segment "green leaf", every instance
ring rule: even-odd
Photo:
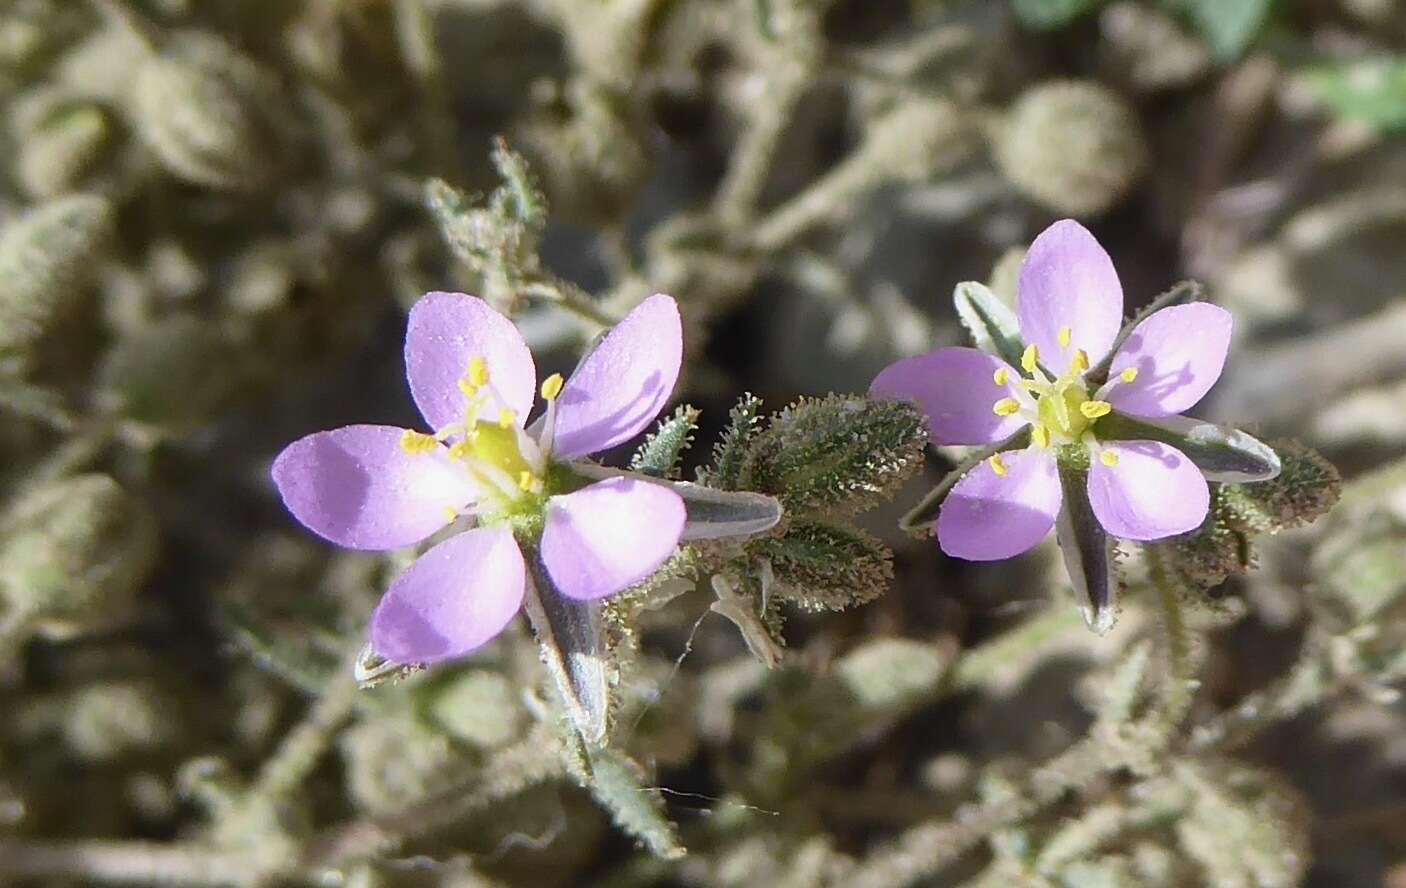
[[[872,600],[884,592],[893,576],[891,552],[882,543],[860,530],[816,521],[799,521],[792,524],[783,535],[758,541],[748,551],[768,560],[774,572],[774,595],[810,610],[840,610]]]
[[[1364,122],[1379,132],[1387,133],[1406,130],[1406,54],[1361,60],[1339,65],[1317,67],[1306,72],[1307,80],[1322,100],[1340,116]]]
[[[1014,367],[1019,367],[1025,346],[1020,334],[1017,317],[987,286],[978,282],[958,283],[954,291],[954,304],[960,320],[981,350],[1001,358]]]
[[[710,486],[726,490],[736,490],[740,486],[742,469],[751,443],[761,426],[760,414],[762,400],[748,393],[743,395],[729,413],[730,422],[714,449],[712,469],[699,473],[699,481]]]
[[[1151,440],[1171,445],[1185,454],[1209,480],[1227,483],[1241,483],[1267,481],[1280,473],[1280,458],[1271,447],[1242,431],[1191,417],[1171,416],[1152,419],[1131,417],[1115,411],[1098,422],[1097,433],[1100,440]]]
[[[1093,512],[1087,493],[1087,468],[1067,459],[1058,459],[1060,481],[1063,492],[1063,502],[1057,522],[1057,539],[1069,577],[1077,595],[1085,601],[1082,611],[1089,628],[1099,635],[1105,635],[1115,624],[1117,616],[1116,598],[1117,582],[1114,572],[1115,541],[1105,532]]]
[[[1273,0],[1180,0],[1193,24],[1205,39],[1215,56],[1222,61],[1232,61],[1240,56],[1262,29],[1271,10]]]
[[[1101,4],[1101,0],[1012,0],[1012,8],[1018,20],[1028,27],[1045,30],[1061,28]]]

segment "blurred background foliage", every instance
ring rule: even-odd
[[[1406,886],[1406,458],[1406,6],[1382,0],[0,0],[0,884],[800,886]],[[1309,451],[1281,442],[1298,480],[1253,502],[1227,488],[1218,500],[1244,531],[1124,553],[1128,588],[1118,628],[1101,639],[1084,629],[1051,543],[1008,564],[966,565],[894,530],[922,484],[871,510],[845,539],[817,518],[803,538],[854,553],[851,585],[809,584],[802,561],[752,631],[708,610],[722,590],[702,577],[621,609],[616,735],[586,775],[564,744],[534,643],[522,625],[465,663],[360,691],[349,678],[371,606],[406,558],[333,551],[283,513],[266,474],[273,453],[296,436],[353,421],[414,422],[399,362],[405,307],[428,288],[474,291],[513,315],[553,369],[567,369],[592,336],[651,291],[674,293],[686,315],[688,356],[680,395],[702,410],[692,467],[709,452],[744,390],[776,410],[799,395],[858,392],[892,359],[963,339],[947,294],[958,280],[983,280],[1009,300],[1023,245],[1054,217],[1081,217],[1112,252],[1133,308],[1188,276],[1236,315],[1237,343],[1226,377],[1197,413],[1321,450],[1346,478],[1337,510],[1306,528],[1337,497],[1337,475]],[[931,453],[922,477],[931,485],[959,454]],[[774,670],[752,654],[785,625]]]

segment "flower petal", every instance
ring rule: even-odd
[[[1120,281],[1109,256],[1089,231],[1073,219],[1053,223],[1033,241],[1019,273],[1017,311],[1023,340],[1038,347],[1043,364],[1058,375],[1068,368],[1076,349],[1083,349],[1093,365],[1102,360],[1113,344],[1122,325],[1123,295]],[[1059,333],[1068,327],[1068,345],[1061,345]]]
[[[976,561],[999,560],[1021,554],[1039,543],[1053,527],[1061,504],[1061,490],[1054,458],[1048,450],[1026,449],[998,454],[1008,472],[1003,476],[997,474],[989,461],[980,463],[956,484],[942,505],[937,524],[938,539],[943,551],[951,556]]]
[[[487,416],[493,419],[504,406],[515,412],[520,424],[525,421],[534,401],[536,381],[533,358],[514,324],[479,298],[460,293],[431,292],[422,297],[410,310],[404,351],[407,376],[412,395],[426,421],[435,431],[462,420],[465,396],[458,386],[473,358],[482,358],[489,373]]]
[[[297,519],[314,532],[339,545],[355,549],[380,550],[415,544],[447,524],[453,517],[446,511],[460,509],[475,499],[476,487],[464,471],[450,458],[442,445],[421,453],[409,454],[399,446],[405,430],[390,426],[354,425],[306,436],[288,445],[274,461],[271,474],[286,506]]]
[[[1229,311],[1204,302],[1166,308],[1156,312],[1138,325],[1119,349],[1110,366],[1109,379],[1116,380],[1105,397],[1116,409],[1135,416],[1160,417],[1183,413],[1203,398],[1221,375],[1230,344],[1233,322]],[[1118,375],[1131,368],[1138,374],[1131,383],[1119,380]]]
[[[569,459],[601,451],[622,443],[643,431],[667,403],[679,373],[682,355],[681,321],[676,303],[669,295],[655,294],[638,305],[584,359],[565,383],[556,405],[554,452],[559,458]]]
[[[402,664],[431,663],[462,657],[490,641],[504,629],[521,607],[525,589],[525,565],[516,541],[508,528],[502,526],[472,530],[452,537],[429,549],[393,582],[371,618],[371,644],[377,655]]]
[[[1206,518],[1209,505],[1209,488],[1202,474],[1182,452],[1166,444],[1152,441],[1129,441],[1106,444],[1105,451],[1117,455],[1117,465],[1109,466],[1096,457],[1092,462],[1088,480],[1090,504],[1099,522],[1112,536],[1135,541],[1150,541],[1189,532],[1199,527]]]
[[[563,595],[580,601],[607,597],[649,576],[675,549],[685,524],[686,510],[681,498],[665,486],[631,478],[615,478],[602,481],[570,494],[549,499],[540,555],[552,582]]]
[[[932,443],[944,445],[972,445],[995,443],[1008,437],[1028,423],[1018,415],[998,416],[993,411],[994,403],[1015,393],[1011,383],[1020,379],[1020,374],[998,358],[973,348],[941,348],[927,354],[901,360],[884,369],[871,384],[870,394],[915,400],[927,415]],[[1005,369],[1011,382],[999,386],[993,379],[999,369]]]

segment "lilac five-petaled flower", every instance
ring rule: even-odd
[[[1029,446],[994,453],[959,480],[943,502],[937,522],[938,542],[947,554],[974,561],[1014,557],[1040,542],[1055,524],[1063,502],[1060,463],[1087,465],[1086,495],[1094,516],[1109,535],[1136,541],[1156,540],[1196,530],[1208,516],[1209,490],[1205,477],[1181,449],[1159,440],[1108,440],[1100,434],[1115,414],[1153,422],[1185,412],[1204,397],[1223,371],[1233,323],[1225,309],[1199,302],[1159,309],[1137,325],[1112,354],[1105,381],[1091,381],[1086,375],[1113,351],[1123,323],[1123,291],[1110,257],[1080,224],[1067,219],[1050,226],[1033,242],[1019,274],[1017,316],[1025,349],[1017,367],[999,357],[971,348],[943,348],[890,365],[873,382],[874,394],[915,399],[927,413],[933,443],[953,445],[996,445],[1029,428]]]
[[[589,353],[568,380],[554,374],[537,386],[533,357],[513,324],[482,301],[464,294],[431,292],[419,300],[410,313],[404,352],[410,393],[433,434],[379,425],[354,425],[310,435],[289,445],[276,459],[271,473],[287,507],[300,522],[332,542],[353,549],[384,550],[416,544],[461,518],[477,525],[435,544],[393,582],[370,621],[371,648],[388,661],[404,664],[432,663],[463,656],[494,638],[519,611],[532,575],[518,541],[523,538],[557,593],[582,602],[610,596],[651,575],[675,549],[685,524],[685,502],[669,487],[621,474],[592,482],[571,469],[587,456],[632,439],[654,419],[669,398],[681,366],[681,320],[673,298],[658,294],[642,302]],[[539,392],[547,407],[531,426],[525,422]]]

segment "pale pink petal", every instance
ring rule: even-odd
[[[1181,451],[1160,442],[1144,441],[1107,443],[1105,450],[1117,456],[1117,464],[1109,467],[1099,458],[1093,459],[1088,480],[1090,503],[1096,518],[1110,535],[1134,541],[1154,540],[1189,532],[1198,528],[1208,515],[1209,487],[1201,473]]]
[[[1165,308],[1156,312],[1140,323],[1121,346],[1111,362],[1109,378],[1115,382],[1105,397],[1118,410],[1135,416],[1159,417],[1182,413],[1192,407],[1203,398],[1221,375],[1229,348],[1233,323],[1231,314],[1220,307],[1203,302]],[[1118,375],[1130,368],[1135,369],[1137,376],[1130,382],[1123,382]]]
[[[1108,353],[1122,326],[1124,300],[1120,281],[1109,256],[1089,231],[1071,219],[1052,224],[1034,240],[1023,263],[1018,280],[1018,315],[1021,335],[1027,344],[1037,345],[1042,363],[1057,375],[1066,372],[1077,349],[1083,349],[1095,365]],[[1068,345],[1061,344],[1061,331],[1068,328]]]
[[[525,421],[534,401],[536,381],[533,358],[515,325],[481,299],[459,293],[431,292],[422,297],[410,310],[404,351],[407,376],[412,395],[426,421],[437,431],[462,420],[466,397],[459,385],[474,357],[482,358],[489,373],[489,398],[483,414],[493,420],[504,406],[514,412],[520,424]]]
[[[941,507],[937,527],[939,545],[950,556],[977,561],[999,560],[1019,555],[1039,543],[1054,526],[1063,499],[1055,462],[1050,450],[1026,449],[999,454],[1008,473],[999,476],[988,460],[980,463],[955,485]]]
[[[972,445],[996,443],[1017,432],[1027,421],[1016,415],[1001,417],[992,412],[995,403],[1014,394],[1013,384],[1021,376],[998,358],[973,348],[941,348],[927,354],[901,360],[884,369],[871,384],[871,395],[915,400],[927,415],[932,443],[947,445]],[[1005,385],[995,383],[996,372],[1003,369],[1010,378]]]
[[[285,447],[273,463],[271,475],[288,510],[310,530],[339,545],[356,549],[381,550],[410,545],[423,539],[452,521],[451,510],[461,509],[475,498],[476,486],[441,444],[426,452],[411,454],[401,448],[402,428],[375,425],[354,425],[306,436]]]
[[[472,530],[452,537],[429,549],[394,581],[371,617],[371,648],[385,659],[402,664],[432,663],[461,657],[486,644],[504,629],[520,608],[525,594],[525,567],[521,553],[511,531],[503,526]]]
[[[657,416],[669,399],[680,370],[682,354],[682,324],[674,299],[658,293],[636,306],[577,367],[565,384],[556,406],[554,453],[561,458],[568,459],[602,451],[626,441],[643,431]]]
[[[592,600],[612,595],[649,576],[673,553],[684,527],[686,512],[682,498],[665,486],[632,478],[620,477],[600,481],[574,493],[550,498],[541,542],[541,559],[556,588],[567,597],[579,600]]]

